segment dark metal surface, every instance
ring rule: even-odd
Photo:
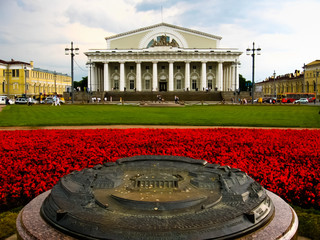
[[[214,164],[210,164],[203,160],[197,160],[183,157],[165,156],[137,156],[129,158],[120,159],[113,163],[107,163],[64,176],[53,189],[42,205],[41,212],[44,219],[58,229],[70,235],[85,239],[233,239],[258,229],[269,221],[274,212],[274,205],[262,187],[245,173],[240,170]]]

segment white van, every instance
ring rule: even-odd
[[[7,96],[0,96],[0,105],[4,104],[5,105],[6,104],[6,100]],[[15,104],[15,101],[11,99],[9,99],[9,104]]]
[[[6,104],[6,98],[8,97],[4,96],[0,96],[0,104]]]

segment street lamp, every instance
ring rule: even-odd
[[[79,53],[79,48],[74,48],[73,46],[73,42],[71,42],[71,48],[65,48],[65,55],[69,55],[69,50],[71,54],[71,74],[72,82],[71,91],[72,99],[72,103],[74,103],[74,80],[73,65],[73,61],[74,55],[78,55]]]
[[[54,73],[54,82],[55,90],[55,94],[57,94],[57,89],[56,82],[57,74],[55,70]]]
[[[304,73],[303,80],[302,92],[305,93],[305,84],[306,70],[306,64],[304,64],[302,68],[304,69]]]
[[[261,53],[261,48],[258,47],[256,50],[255,45],[255,44],[253,41],[253,47],[252,49],[248,48],[246,50],[246,54],[249,55],[251,54],[252,58],[252,90],[251,88],[252,94],[251,93],[252,97],[252,103],[253,105],[254,97],[254,78],[255,62],[255,54],[259,55],[261,54],[260,51]]]
[[[275,69],[273,74],[274,82],[274,94],[276,99],[275,99],[277,102],[277,95],[275,83],[276,74]]]
[[[24,73],[25,83],[25,96],[27,99],[27,81],[26,80],[27,76],[26,72],[27,74],[27,69],[25,65],[24,67],[24,71],[25,75]]]

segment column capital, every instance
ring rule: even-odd
[[[118,62],[121,64],[125,64],[126,62],[127,61],[122,61],[124,60]]]
[[[201,63],[207,63],[209,61],[202,60]]]
[[[135,61],[136,64],[141,64],[143,62],[140,60]]]
[[[103,61],[104,64],[109,64],[109,61]]]
[[[186,60],[184,61],[187,65],[187,63],[190,64],[192,62],[190,60]]]
[[[157,64],[159,62],[157,61],[152,61],[153,64]]]

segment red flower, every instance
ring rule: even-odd
[[[6,208],[26,203],[39,194],[53,187],[61,177],[75,170],[79,170],[109,161],[114,161],[119,158],[137,155],[173,155],[189,157],[241,169],[269,190],[274,192],[287,201],[305,207],[314,207],[320,209],[320,175],[319,171],[320,145],[320,130],[240,129],[222,129],[141,129],[57,130],[9,131],[0,131],[0,208]]]

